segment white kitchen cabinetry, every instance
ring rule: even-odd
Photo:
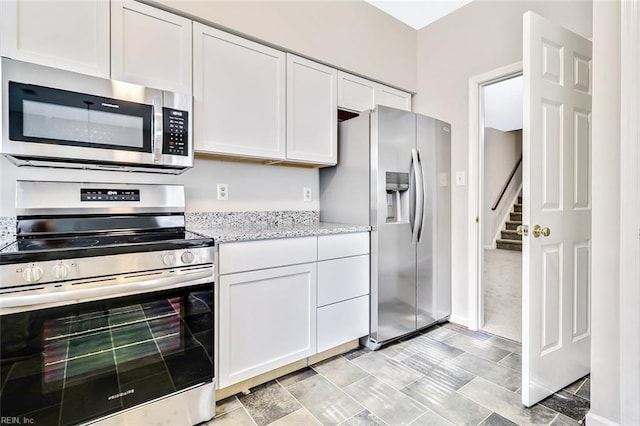
[[[369,233],[353,233],[318,237],[318,270],[317,351],[321,352],[369,334],[369,300],[370,278]]]
[[[377,105],[381,105],[388,106],[408,111],[411,111],[411,94],[356,76],[340,71],[338,74],[338,107],[357,112],[373,109]]]
[[[287,143],[286,156],[288,160],[333,165],[337,164],[337,70],[291,54],[287,54]]]
[[[150,87],[187,94],[192,94],[192,20],[131,0],[111,0],[111,78]]]
[[[377,104],[391,107],[407,111],[411,111],[411,94],[383,85],[377,85],[376,102]]]
[[[286,130],[286,58],[285,53],[195,22],[193,28],[194,144],[195,150],[204,153],[275,159],[284,159],[286,154],[285,146]]]
[[[223,388],[304,358],[316,354],[317,258],[316,237],[301,238],[244,242],[221,244],[219,248],[220,277],[219,282],[219,384]],[[280,266],[288,258],[290,263],[307,262],[289,266]],[[249,272],[226,273],[243,269]],[[261,258],[261,253],[267,255],[267,259]],[[237,261],[239,255],[244,261]]]
[[[51,1],[16,0],[0,0],[0,52],[1,56],[96,76],[108,78],[110,73],[109,66],[109,0],[91,0],[75,1],[71,0]]]

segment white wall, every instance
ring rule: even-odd
[[[483,91],[484,103],[484,123],[485,127],[491,127],[505,132],[522,129],[523,111],[523,77],[519,76],[485,86]]]
[[[152,2],[188,14],[197,20],[214,24],[314,59],[321,62],[415,93],[417,87],[416,44],[416,31],[363,1],[312,1],[305,0],[283,1],[251,1],[156,0]]]
[[[522,167],[520,166],[505,193],[501,202],[495,212],[491,209],[508,177],[522,154],[522,131],[503,132],[492,128],[485,128],[484,137],[484,178],[483,191],[484,199],[483,206],[484,218],[483,223],[484,229],[483,244],[485,248],[495,248],[495,235],[503,226],[503,219],[506,213],[512,210],[512,202],[522,182]]]
[[[414,96],[413,107],[414,111],[439,118],[452,124],[452,173],[468,170],[469,145],[468,136],[468,84],[469,78],[522,60],[522,13],[531,10],[552,20],[587,38],[591,38],[592,20],[592,5],[590,1],[504,1],[476,0],[449,15],[418,31],[418,95]],[[468,314],[468,255],[468,192],[466,186],[452,186],[452,318],[466,325]]]
[[[257,210],[318,210],[319,178],[317,169],[209,160],[198,158],[194,168],[178,176],[143,173],[133,173],[80,170],[51,169],[28,167],[17,167],[5,158],[0,156],[0,216],[15,216],[15,180],[20,180],[118,182],[147,183],[176,183],[185,185],[187,200],[187,211],[234,211]],[[216,201],[216,183],[227,183],[229,187],[229,201]],[[313,202],[302,202],[303,187],[311,187]]]
[[[629,339],[635,336],[620,336],[619,329],[620,290],[619,255],[620,206],[625,202],[620,196],[620,71],[620,1],[593,1],[593,47],[592,148],[593,152],[592,171],[593,186],[592,229],[592,326],[591,363],[591,407],[588,419],[588,425],[594,425],[620,422],[620,374],[640,374],[636,371],[620,372],[620,338]],[[639,283],[627,283],[634,286]]]

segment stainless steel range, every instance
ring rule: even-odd
[[[17,240],[0,250],[0,406],[2,417],[26,423],[48,425],[97,424],[152,424],[191,425],[211,419],[215,413],[214,344],[214,283],[213,240],[185,230],[185,200],[183,187],[176,185],[152,185],[18,181],[16,198]]]

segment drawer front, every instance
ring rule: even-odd
[[[370,290],[370,270],[369,255],[363,255],[351,257],[318,262],[318,306],[322,306],[368,294]]]
[[[318,338],[317,349],[321,352],[369,334],[369,296],[362,296],[357,298],[323,307],[318,309],[318,319],[317,317],[318,330],[317,334]]]
[[[324,260],[343,257],[360,255],[365,254],[369,254],[370,250],[369,241],[369,232],[353,233],[322,236],[318,237],[318,260]]]
[[[220,275],[288,265],[292,265],[311,262],[315,262],[317,258],[317,237],[303,237],[242,242],[226,243],[221,244],[219,248],[219,267]]]

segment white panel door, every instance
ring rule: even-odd
[[[285,365],[315,354],[317,342],[316,303],[316,263],[298,265],[220,276],[219,327],[219,386],[223,388]]]
[[[411,94],[389,87],[377,84],[376,89],[375,103],[378,105],[383,105],[407,111],[411,111]]]
[[[194,90],[194,146],[196,151],[215,154],[221,154],[269,159],[285,159],[286,117],[286,62],[285,53],[198,23],[194,22],[193,82]]]
[[[106,78],[109,78],[109,0],[92,0],[76,1],[72,0],[50,1],[16,0],[0,0],[0,56]]]
[[[523,239],[523,308],[522,401],[528,407],[586,374],[590,371],[591,219],[591,50],[591,42],[531,12],[524,14],[524,36],[523,65],[524,70],[523,193],[524,197],[523,222],[528,225],[528,236]]]
[[[192,94],[192,20],[131,0],[111,0],[111,78],[132,83],[165,90],[188,94]]]
[[[337,164],[337,70],[291,54],[287,54],[287,144],[286,155],[287,159],[305,162],[332,165]]]

